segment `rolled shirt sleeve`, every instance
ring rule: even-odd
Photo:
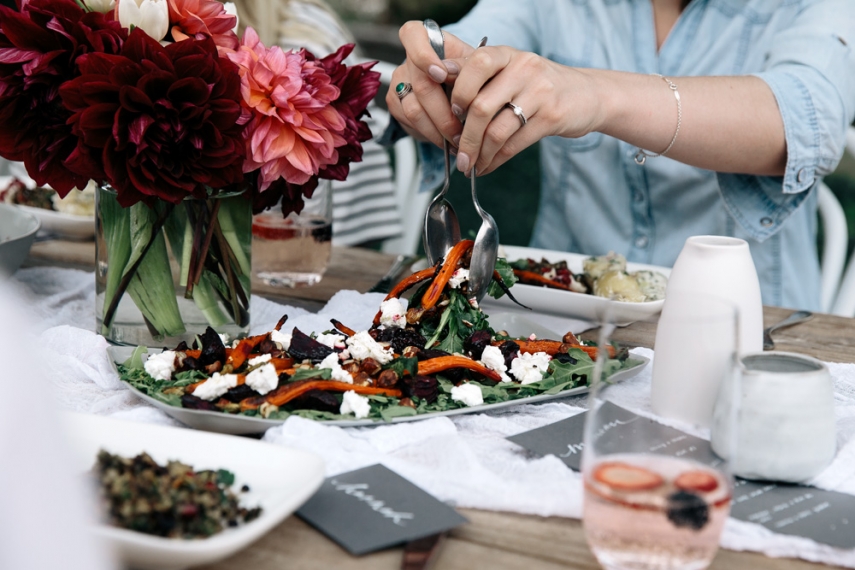
[[[850,0],[822,0],[807,3],[786,28],[776,33],[763,70],[753,74],[766,82],[772,90],[783,120],[787,149],[787,161],[784,177],[767,177],[720,173],[718,177],[723,199],[730,212],[743,228],[760,241],[777,233],[783,222],[806,200],[807,192],[824,176],[834,171],[843,154],[847,129],[855,114],[855,54],[852,47],[855,40],[855,3]]]

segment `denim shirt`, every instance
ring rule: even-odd
[[[843,153],[846,129],[855,114],[855,0],[691,0],[658,53],[651,0],[481,0],[465,18],[446,29],[474,46],[485,34],[492,45],[510,45],[570,66],[661,74],[672,79],[684,76],[756,75],[766,81],[774,94],[784,122],[788,156],[783,178],[718,173],[689,166],[665,157],[648,159],[643,167],[633,161],[638,148],[597,132],[575,139],[551,137],[541,140],[541,197],[531,246],[595,255],[613,251],[625,254],[629,260],[672,267],[687,237],[706,234],[736,236],[748,241],[760,279],[764,304],[819,310],[820,273],[816,244],[817,222],[816,186],[822,177],[834,170]],[[442,154],[431,151],[425,165],[425,184],[433,186],[442,175]]]

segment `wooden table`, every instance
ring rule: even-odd
[[[460,510],[471,522],[453,531],[440,553],[435,568],[469,570],[473,568],[542,570],[575,569],[600,569],[586,543],[580,521],[556,517],[541,517],[467,509]],[[351,570],[366,569],[377,570],[401,568],[402,548],[396,548],[356,558],[296,517],[290,517],[249,549],[217,564],[206,566],[206,570],[235,570],[247,568],[254,570]],[[323,280],[315,287],[297,290],[282,290],[253,282],[253,292],[287,304],[318,308],[339,289],[366,290],[378,280],[392,264],[392,256],[368,250],[336,247],[328,270]],[[776,333],[777,349],[803,353],[831,362],[855,362],[855,320],[821,314],[804,324]],[[56,265],[89,270],[94,270],[94,244],[46,241],[34,245],[26,265]],[[803,570],[825,567],[800,560],[769,558],[759,554],[720,550],[711,567],[717,570]],[[656,323],[644,322],[619,329],[614,336],[616,340],[635,346],[653,347]],[[763,316],[767,326],[790,314],[787,309],[765,307]]]

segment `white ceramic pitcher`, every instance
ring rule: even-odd
[[[763,311],[758,275],[747,242],[738,238],[722,236],[692,236],[687,239],[675,263],[669,278],[665,299],[667,307],[669,293],[678,292],[708,294],[733,303],[739,311],[739,333],[738,346],[740,354],[762,351]]]

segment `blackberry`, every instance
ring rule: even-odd
[[[677,528],[690,528],[694,530],[701,530],[709,521],[709,508],[706,502],[697,494],[685,491],[678,491],[668,496],[667,501],[667,517]]]

